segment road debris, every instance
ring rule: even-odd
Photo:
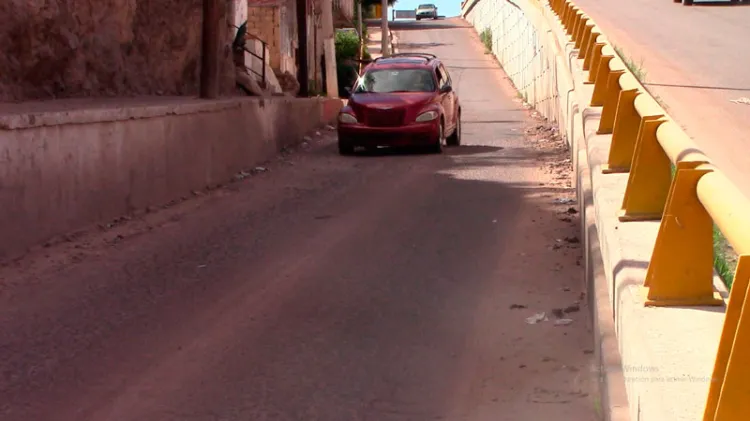
[[[240,171],[239,173],[235,174],[234,179],[239,181],[251,176],[251,174],[245,171]]]
[[[576,312],[580,311],[580,304],[576,303],[574,304],[569,306],[564,309],[563,308],[563,312],[567,314]]]
[[[548,321],[548,319],[546,316],[545,312],[541,312],[534,315],[530,317],[526,318],[526,323],[531,325],[536,324],[543,321]]]
[[[745,97],[741,97],[741,98],[730,100],[730,102],[738,104],[750,105],[750,98]]]
[[[554,322],[554,325],[557,326],[565,326],[569,325],[573,323],[573,319],[569,319],[565,318],[566,319],[559,319]]]
[[[512,304],[510,307],[511,310],[518,309],[526,309],[527,307],[526,305],[516,304]]]

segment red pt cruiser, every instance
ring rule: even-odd
[[[338,117],[338,144],[340,155],[350,155],[357,146],[372,149],[380,146],[424,146],[439,154],[444,145],[461,145],[461,108],[449,74],[438,58],[434,55],[418,53],[402,53],[375,60],[366,67],[350,92],[348,104],[342,109]]]

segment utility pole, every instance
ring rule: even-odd
[[[326,86],[326,90],[328,97],[334,98],[338,98],[338,85],[336,64],[334,31],[333,16],[333,0],[321,0],[322,5],[322,23],[325,66]]]
[[[358,30],[360,38],[363,41],[364,38],[363,33],[362,8],[362,0],[357,0],[357,4],[358,24]]]
[[[363,18],[362,13],[362,0],[357,0],[358,28],[359,35],[360,41],[359,50],[359,54],[358,58],[362,61],[364,54],[365,43],[366,41],[364,35],[364,26],[362,18]],[[362,68],[364,64],[360,61],[358,65],[358,73],[361,73]]]
[[[382,0],[381,7],[381,53],[383,57],[389,56],[389,42],[388,19],[387,15],[388,9],[388,0]]]
[[[307,34],[307,0],[296,0],[297,33],[298,37],[298,49],[297,53],[298,65],[298,82],[300,86],[299,92],[299,96],[303,97],[307,97],[309,93],[308,49]]]
[[[217,98],[219,94],[219,25],[220,17],[219,0],[203,0],[202,42],[201,70],[200,77],[200,97],[207,99]]]

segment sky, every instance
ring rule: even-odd
[[[392,9],[401,10],[414,10],[421,4],[435,4],[438,9],[438,13],[442,16],[448,16],[446,17],[457,16],[460,14],[460,10],[461,0],[397,0]],[[391,11],[389,7],[389,18],[390,20],[392,11]]]

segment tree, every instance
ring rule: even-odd
[[[361,0],[364,8],[373,6],[377,4],[381,4],[381,1],[377,0]],[[393,6],[396,2],[398,0],[388,0],[388,4],[389,6]]]

